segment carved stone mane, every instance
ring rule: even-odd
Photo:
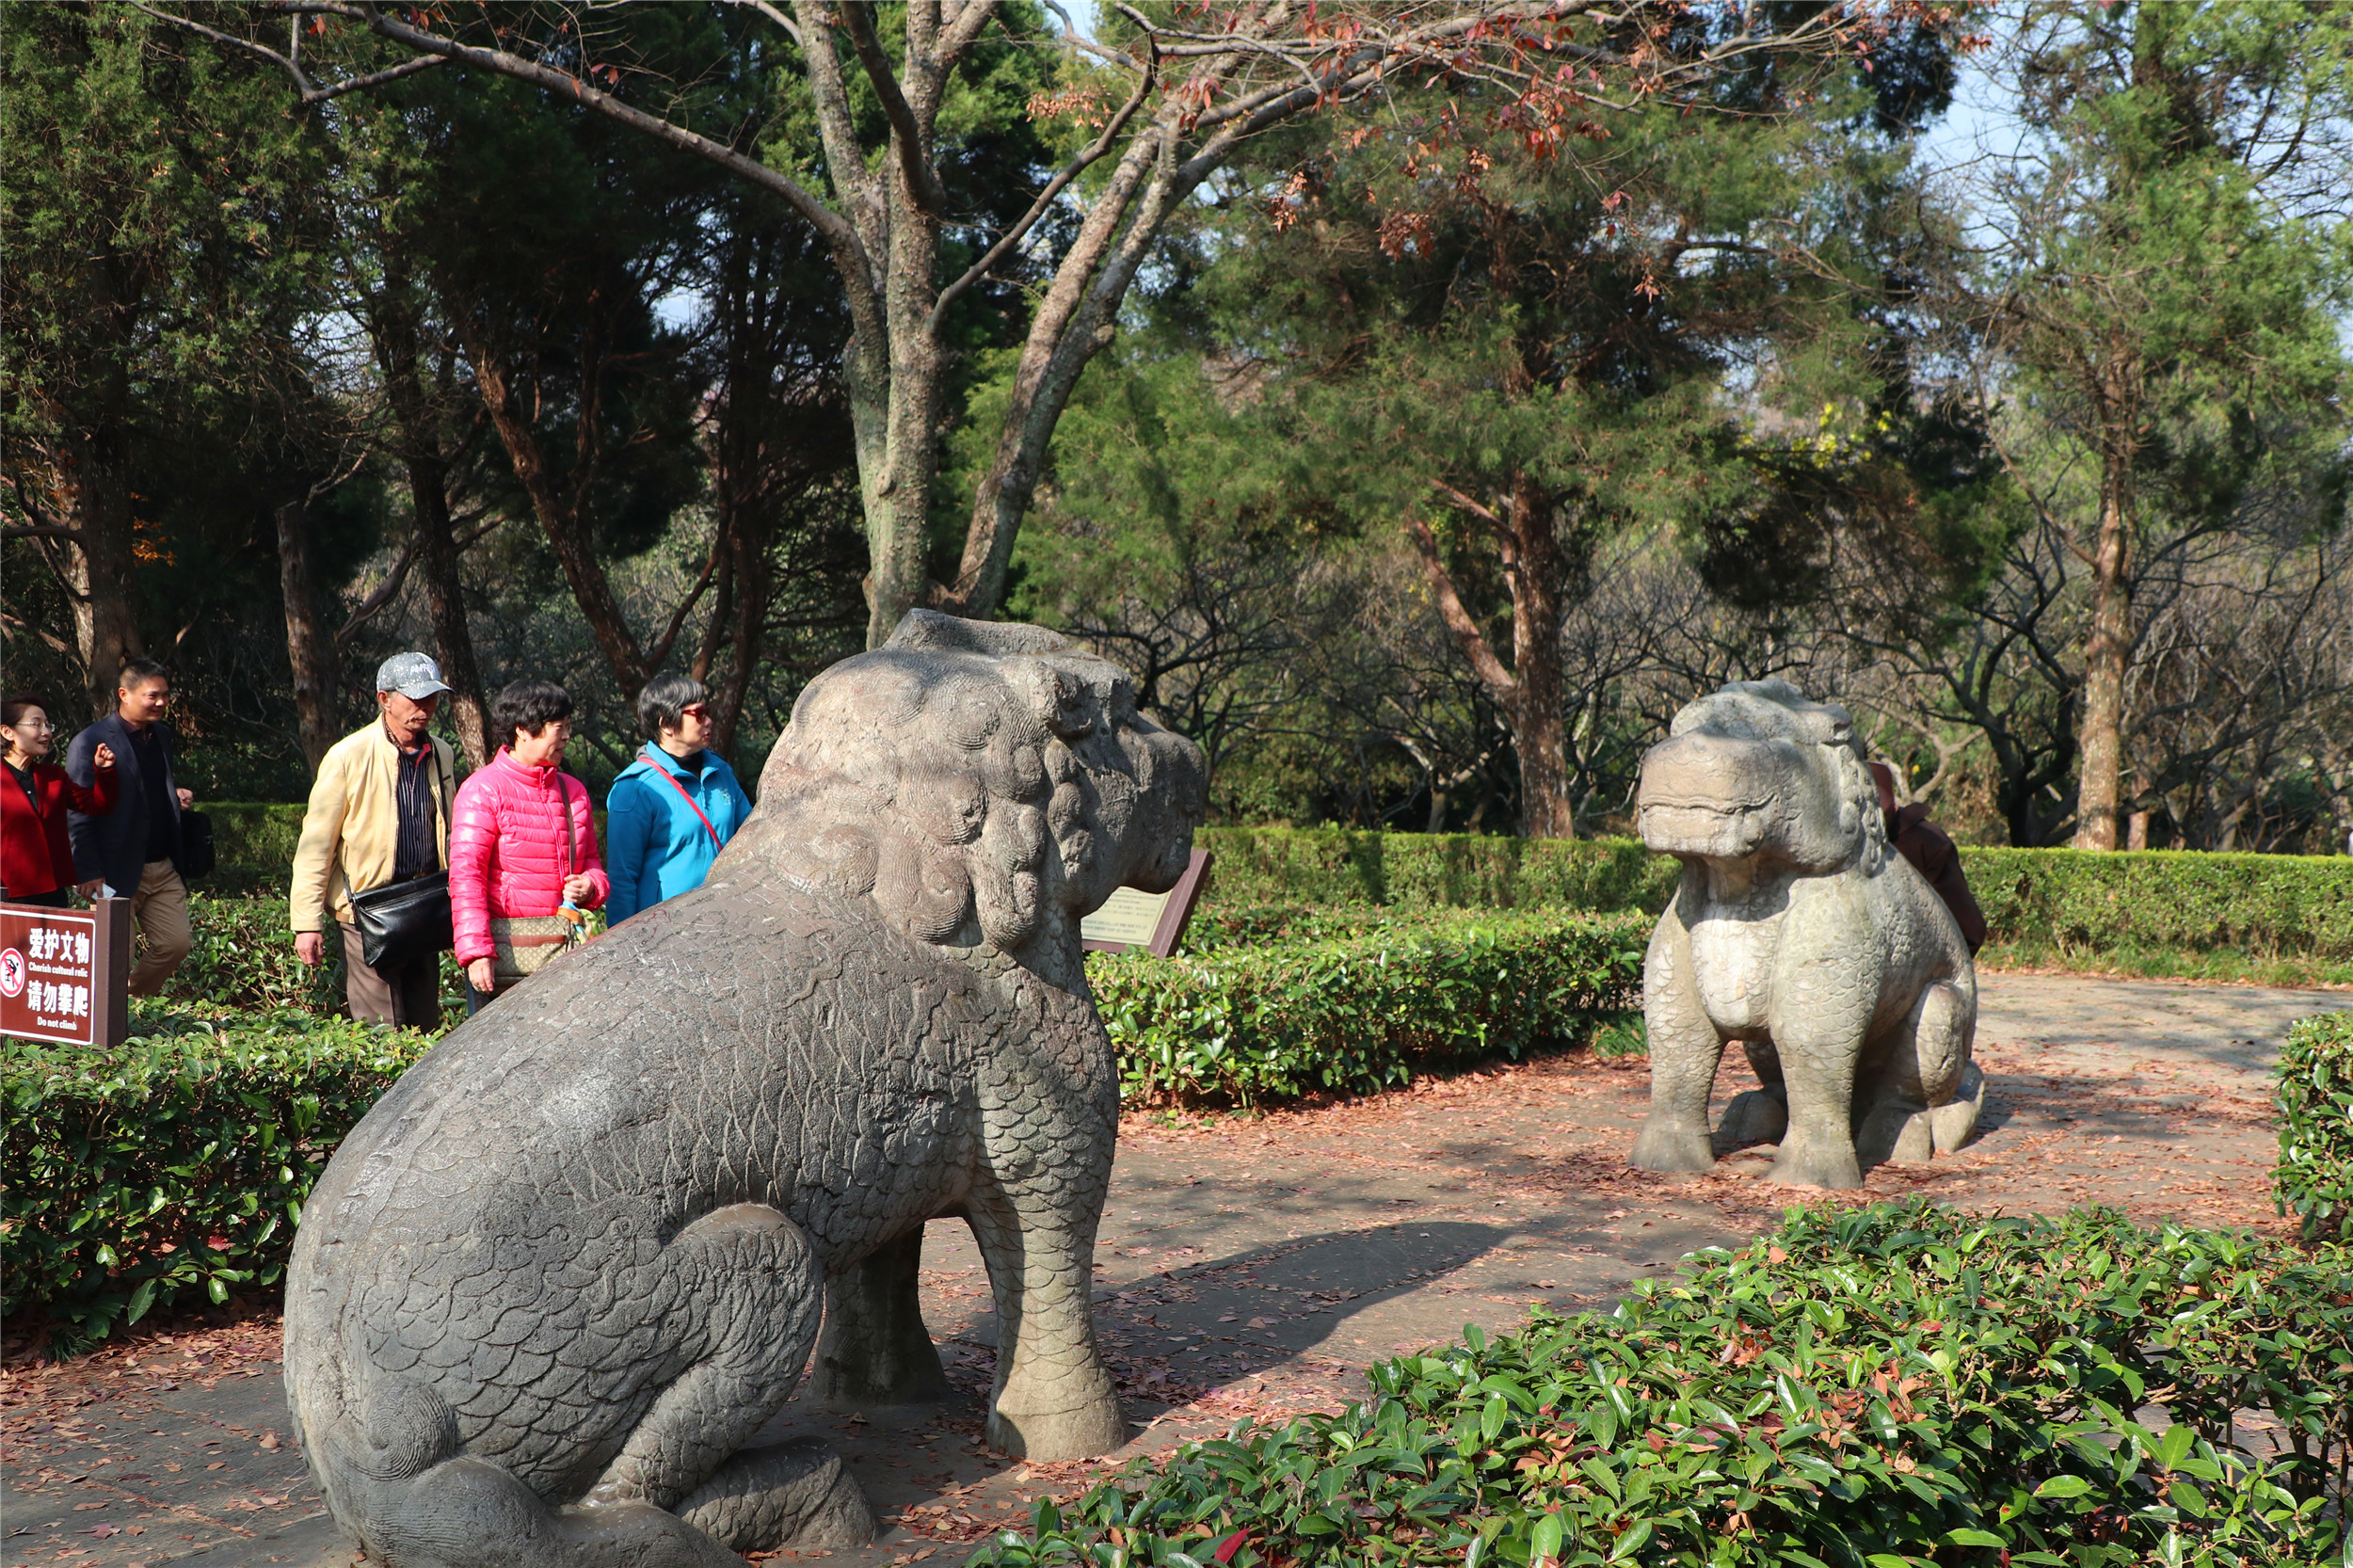
[[[824,673],[806,689],[761,776],[761,810],[713,868],[712,882],[755,859],[807,891],[872,899],[910,936],[950,946],[989,944],[1012,953],[1101,904],[1128,868],[1108,864],[1103,846],[1151,837],[1154,820],[1165,819],[1173,843],[1176,821],[1200,809],[1197,770],[1166,768],[1164,748],[1121,742],[1151,722],[1137,713],[1133,684],[1123,670],[1037,627],[969,621],[919,610],[910,614],[883,649]],[[1142,868],[1138,885],[1163,891],[1183,870],[1183,859]]]

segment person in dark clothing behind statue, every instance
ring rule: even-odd
[[[1893,770],[1887,763],[1875,761],[1868,764],[1877,788],[1890,842],[1919,872],[1950,909],[1973,956],[1985,943],[1989,928],[1981,910],[1971,893],[1953,840],[1928,821],[1929,808],[1921,802],[1898,808],[1895,806]]]
[[[79,880],[101,879],[110,896],[128,897],[144,949],[128,980],[131,996],[157,995],[192,949],[187,891],[183,873],[184,844],[180,814],[194,804],[193,792],[177,786],[172,775],[172,734],[164,720],[170,696],[170,680],[163,665],[138,657],[126,662],[118,681],[118,711],[78,732],[69,749],[65,769],[76,784],[94,786],[96,751],[102,744],[110,747],[120,772],[119,798],[112,811],[101,816],[70,811],[68,827]]]

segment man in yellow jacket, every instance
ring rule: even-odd
[[[455,776],[451,747],[427,733],[440,696],[448,691],[433,660],[421,653],[401,653],[384,662],[377,675],[378,720],[337,743],[323,758],[311,795],[292,870],[290,907],[297,956],[312,967],[324,960],[326,922],[330,913],[339,927],[345,965],[347,1006],[352,1018],[431,1030],[440,1018],[437,952],[377,968],[365,964],[350,895],[445,872]]]

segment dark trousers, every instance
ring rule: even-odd
[[[44,893],[28,895],[6,894],[6,902],[21,904],[60,908],[70,908],[68,889],[60,888]]]
[[[424,956],[400,966],[373,968],[362,962],[362,936],[355,925],[339,922],[344,954],[346,997],[349,1014],[357,1021],[379,1022],[429,1031],[438,1027],[441,1017],[437,954]]]

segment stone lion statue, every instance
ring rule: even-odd
[[[1122,885],[1165,891],[1185,867],[1207,784],[1197,749],[1139,712],[1124,673],[1040,630],[914,613],[883,648],[839,663],[809,684],[765,767],[759,808],[696,891],[653,907],[557,962],[454,1032],[396,1084],[345,1139],[306,1207],[286,1288],[285,1366],[293,1417],[332,1514],[372,1559],[402,1568],[735,1565],[745,1551],[862,1543],[874,1519],[840,1461],[816,1440],[758,1444],[815,1355],[814,1393],[832,1401],[898,1400],[940,1390],[940,1366],[916,1309],[916,1268],[925,1221],[961,1215],[985,1254],[1000,1341],[988,1434],[1000,1448],[1047,1461],[1094,1455],[1124,1442],[1125,1428],[1090,1318],[1090,1267],[1117,1128],[1118,1075],[1083,974],[1078,922]]]
[[[1948,908],[1913,868],[1889,845],[1876,791],[1846,710],[1810,701],[1786,681],[1734,682],[1685,707],[1643,760],[1638,792],[1639,831],[1648,846],[1683,861],[1679,890],[1656,925],[1645,964],[1644,1004],[1652,1074],[1652,1105],[1632,1154],[1635,1166],[1665,1172],[1703,1171],[1715,1163],[1707,1117],[1712,1085],[1726,1043],[1740,1040],[1765,1088],[1735,1098],[1722,1129],[1734,1139],[1781,1141],[1770,1179],[1833,1188],[1860,1187],[1863,1163],[1919,1160],[1960,1146],[1973,1131],[1982,1100],[1982,1076],[1971,1059],[1977,1003],[1972,955]]]

